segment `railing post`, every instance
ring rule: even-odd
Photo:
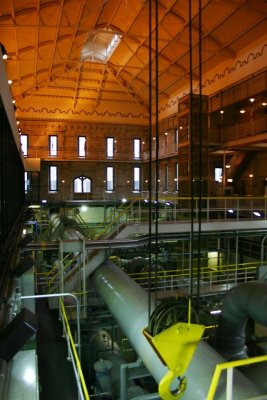
[[[60,292],[64,292],[64,266],[63,257],[63,243],[61,239],[59,239],[59,290]]]
[[[228,368],[227,371],[227,378],[226,395],[226,400],[233,400],[233,368]]]

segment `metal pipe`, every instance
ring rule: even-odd
[[[228,359],[235,359],[247,357],[245,342],[246,337],[245,330],[248,319],[252,319],[257,323],[267,327],[267,284],[263,282],[248,282],[239,285],[230,290],[226,296],[223,303],[222,310],[219,320],[219,324],[217,332],[217,349]]]
[[[148,293],[143,289],[118,267],[109,261],[97,268],[91,276],[92,282],[95,288],[114,317],[149,371],[157,383],[159,383],[168,370],[161,362],[142,333],[142,330],[147,326],[148,316]],[[201,341],[191,362],[186,374],[187,380],[187,388],[182,400],[191,400],[196,398],[199,400],[205,400],[207,395],[215,367],[218,363],[225,362],[225,359],[221,356],[204,341]],[[235,371],[235,383],[233,391],[235,400],[251,397],[261,394],[257,388],[246,378],[239,371]],[[225,376],[222,376],[222,381],[216,397],[217,400],[225,399],[226,391],[226,383]]]

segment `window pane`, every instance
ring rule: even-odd
[[[49,191],[57,191],[58,187],[58,170],[57,166],[50,166],[49,169]]]
[[[113,158],[114,156],[114,138],[107,138],[106,141],[106,154],[108,158]]]
[[[50,135],[49,138],[49,155],[52,156],[57,156],[58,146],[58,140],[57,136],[54,136]]]
[[[141,186],[140,183],[140,167],[134,167],[134,185],[133,190],[136,191],[140,191]]]
[[[179,165],[180,164],[176,163],[175,168],[175,191],[178,191],[179,179]]]
[[[179,132],[178,128],[175,128],[175,135],[174,136],[175,140],[174,140],[177,145],[179,144]]]
[[[81,193],[82,191],[82,180],[80,178],[76,178],[74,181],[74,192],[77,193]]]
[[[88,193],[92,192],[91,191],[91,180],[88,178],[84,178],[83,181],[83,192]]]
[[[141,140],[139,139],[134,139],[134,158],[136,159],[140,159],[141,155]]]
[[[112,167],[107,167],[106,170],[106,189],[109,191],[113,191],[114,189],[114,168]]]
[[[22,152],[24,156],[24,157],[28,156],[28,135],[22,134],[21,136],[20,134],[21,148]]]
[[[164,170],[164,187],[163,189],[164,191],[168,191],[168,164],[166,164]]]
[[[30,184],[30,174],[28,172],[24,172],[24,186],[25,192],[26,194],[29,190]]]
[[[82,136],[79,136],[78,139],[78,156],[81,157],[85,157],[86,155],[86,137]]]
[[[214,176],[216,182],[222,182],[222,168],[218,167],[215,167]]]

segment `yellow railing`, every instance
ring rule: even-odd
[[[97,226],[96,228],[94,237],[91,238],[96,240],[100,238],[105,236],[107,232],[110,232],[111,234],[112,229],[121,218],[124,215],[129,211],[135,202],[135,200],[132,200],[130,204],[126,205],[122,205],[118,208],[117,208],[109,219],[110,219],[110,221],[103,229],[103,225],[101,225],[101,230],[98,234]],[[104,222],[107,223],[108,219]],[[113,217],[114,215],[114,219]]]
[[[256,272],[257,266],[261,265],[260,261],[256,261],[258,262],[241,263],[236,266],[236,264],[228,264],[215,267],[218,269],[207,267],[201,267],[200,273],[201,277],[206,278],[211,275],[220,274],[220,275],[229,273],[238,272],[252,272],[252,273]],[[158,279],[174,278],[172,277],[181,278],[185,277],[187,278],[192,275],[197,276],[199,275],[196,269],[193,269],[192,273],[185,267],[183,271],[179,271],[179,269],[163,270],[158,270],[157,273],[154,271],[152,271],[152,279],[155,279],[156,275]],[[127,274],[132,277],[135,281],[146,280],[149,275],[149,271],[144,271],[146,272],[132,273]]]
[[[70,348],[72,360],[74,364],[73,365],[75,368],[75,373],[77,380],[78,387],[79,391],[82,396],[82,399],[89,400],[91,400],[90,399],[85,381],[79,358],[77,352],[75,344],[72,335],[65,309],[62,299],[60,297],[60,304],[61,312],[63,317],[63,321],[65,333],[67,337],[68,344],[70,344]]]
[[[56,265],[47,272],[35,272],[36,281],[40,278],[39,280],[43,278],[43,282],[42,282],[38,285],[42,286],[46,286],[46,288],[45,292],[50,293],[52,289],[59,279],[60,274],[58,265]],[[75,262],[76,262],[80,255],[75,255],[73,258],[73,253],[69,253],[64,257],[63,262],[63,273]]]
[[[233,368],[235,368],[267,361],[267,355],[244,359],[238,360],[217,364],[214,373],[209,390],[206,400],[213,400],[216,393],[216,391],[220,378],[222,371],[227,370],[227,379],[226,384],[228,390],[226,400],[233,400],[232,394],[233,386]],[[253,400],[260,399],[267,399],[267,393],[263,396],[253,397]]]
[[[200,278],[200,286],[212,288],[217,285],[226,285],[242,283],[251,280],[255,279],[257,268],[260,264],[260,262],[248,262],[250,263],[234,264],[230,264],[222,266],[218,266],[216,270],[209,267],[201,267],[200,274],[195,267],[191,273],[188,267],[181,269],[164,270],[152,271],[149,275],[148,271],[136,273],[129,273],[129,276],[142,286],[145,287],[149,281],[157,281],[157,290],[167,290],[188,289],[190,276],[194,281]]]

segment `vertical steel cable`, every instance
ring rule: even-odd
[[[152,262],[151,258],[152,248],[152,0],[149,0],[149,59],[149,179],[149,238],[149,245],[148,243],[149,251],[149,271],[148,276],[149,280],[148,285],[148,326],[151,313],[151,280]]]
[[[193,132],[194,134],[193,125],[193,66],[192,43],[192,0],[189,0],[189,54],[189,74],[190,80],[189,107],[189,120],[190,154],[190,190],[191,204],[190,225],[191,227],[190,232],[189,255],[190,253],[189,262],[189,272],[190,276],[189,287],[189,295],[191,299],[193,292],[193,272],[194,250],[193,242],[194,236],[194,163],[194,156],[193,151],[194,153]]]
[[[159,122],[158,113],[159,115],[158,108],[158,79],[159,75],[158,66],[158,0],[155,3],[155,115],[156,145],[156,185],[155,202],[156,200],[155,206],[156,210],[155,211],[155,219],[156,217],[155,226],[155,248],[156,246],[155,255],[155,302],[157,305],[157,298],[158,276],[158,231],[159,209]]]
[[[198,176],[199,184],[199,196],[198,219],[198,243],[197,266],[197,297],[199,300],[200,290],[201,264],[201,232],[202,210],[202,175],[203,177],[202,170],[202,124],[203,120],[202,115],[203,110],[202,95],[202,19],[201,0],[199,0],[198,5],[199,9],[198,18],[198,34],[199,44],[198,48],[199,64],[199,88],[198,111],[198,121],[199,129],[198,127],[199,146],[199,150],[198,154],[199,160],[198,166],[199,178]]]

